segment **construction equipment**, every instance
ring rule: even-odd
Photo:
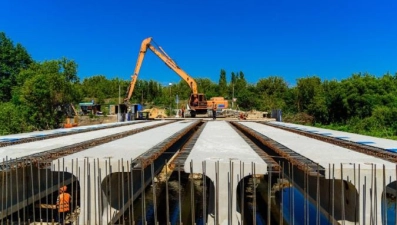
[[[218,109],[227,109],[228,107],[228,101],[226,100],[222,97],[214,97],[210,98],[211,99],[207,101],[207,103],[208,107],[211,108],[213,107],[213,103],[214,104],[216,105]]]
[[[66,118],[64,124],[64,128],[69,128],[78,126],[78,115],[73,104],[69,103],[70,104],[65,104],[63,107],[63,111],[66,115]]]
[[[166,109],[151,108],[150,109],[146,109],[138,112],[138,117],[137,119],[141,120],[161,118],[166,118],[167,116],[165,110]]]
[[[146,51],[149,49],[157,56],[170,68],[180,76],[183,80],[187,82],[191,90],[191,94],[187,106],[187,110],[189,110],[191,117],[196,117],[197,114],[207,114],[208,104],[205,95],[202,93],[198,93],[196,81],[178,66],[172,58],[167,55],[163,49],[159,45],[158,49],[152,45],[152,38],[150,37],[143,40],[138,57],[134,73],[132,76],[131,82],[127,91],[126,96],[124,99],[125,104],[128,104],[135,86],[139,71],[141,67]]]

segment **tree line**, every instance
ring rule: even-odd
[[[339,80],[323,80],[316,75],[298,78],[295,86],[289,86],[282,76],[270,76],[259,79],[256,83],[248,83],[243,71],[232,71],[229,75],[225,69],[221,69],[219,73],[219,79],[215,82],[207,78],[195,78],[198,85],[198,91],[205,94],[208,99],[215,96],[223,96],[231,102],[233,98],[237,99],[235,105],[241,110],[250,110],[269,111],[273,109],[282,109],[284,121],[301,123],[389,138],[397,138],[397,74],[386,73],[382,76],[377,76],[367,73],[356,73],[345,79]],[[117,78],[110,79],[103,75],[95,75],[81,80],[77,75],[78,64],[72,60],[64,58],[39,62],[34,60],[20,43],[16,44],[1,31],[0,36],[0,135],[56,128],[61,124],[65,116],[62,111],[63,104],[76,103],[93,99],[100,104],[118,104],[120,97],[122,102],[130,81]],[[130,102],[146,105],[167,106],[174,103],[177,94],[182,103],[190,97],[190,88],[183,80],[170,86],[162,84],[154,80],[138,80]]]

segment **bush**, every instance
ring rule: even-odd
[[[21,106],[17,106],[11,103],[0,103],[0,133],[1,135],[5,135],[24,132],[29,132],[34,130],[34,128],[33,127],[28,125],[26,121],[27,121],[27,109]]]

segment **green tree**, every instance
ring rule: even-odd
[[[240,91],[238,95],[238,99],[237,104],[241,110],[249,110],[258,109],[258,99],[256,95],[256,92],[254,92],[252,86],[250,86],[246,89],[244,89]]]
[[[330,80],[332,81],[324,81],[322,85],[324,90],[325,100],[328,113],[328,121],[325,121],[325,123],[345,123],[348,119],[346,107],[345,109],[343,102],[344,97],[346,94],[343,88],[339,82],[335,80]]]
[[[17,84],[17,76],[20,71],[27,68],[33,61],[30,56],[22,45],[18,43],[15,47],[13,42],[8,38],[4,32],[0,32],[0,101],[5,102],[10,101],[12,97],[12,90]]]
[[[235,84],[235,94],[236,92],[238,93],[242,91],[242,90],[247,88],[247,81],[246,81],[244,73],[241,71],[240,71],[238,76],[236,77]]]
[[[271,77],[260,79],[256,84],[256,93],[258,93],[257,97],[260,102],[258,109],[263,110],[284,109],[286,104],[284,99],[288,88],[287,84],[282,77],[274,76],[269,76]]]
[[[20,101],[28,108],[29,115],[28,120],[30,124],[39,130],[44,129],[50,129],[58,127],[63,120],[65,116],[62,111],[62,107],[67,104],[78,101],[76,90],[73,85],[75,81],[74,75],[78,72],[75,70],[71,70],[67,73],[64,74],[66,67],[73,68],[70,64],[74,64],[74,62],[70,61],[65,64],[65,61],[61,60],[51,60],[40,63],[35,63],[27,69],[21,72],[21,78],[23,77],[25,81],[19,92],[21,95]]]
[[[226,75],[226,71],[223,69],[222,68],[220,72],[219,85],[218,83],[219,91],[219,96],[221,96],[226,97],[228,93],[227,80]]]
[[[24,132],[28,132],[32,131],[32,127],[31,127],[26,119],[27,118],[27,114],[26,113],[27,111],[26,107],[22,106],[17,106],[15,105],[10,102],[6,103],[0,103],[0,135],[5,135],[19,133]]]
[[[328,118],[328,114],[325,96],[320,77],[315,76],[311,76],[313,77],[299,78],[297,84],[297,94],[298,112],[306,112],[310,115],[314,116],[314,122],[325,122]]]
[[[210,79],[206,78],[199,78],[195,79],[197,83],[198,87],[198,91],[199,93],[203,93],[205,94],[207,99],[209,99],[212,97],[217,96],[217,84],[211,81]]]
[[[108,88],[112,86],[109,80],[103,75],[96,75],[94,76],[85,78],[82,83],[83,92],[85,97],[87,98],[96,99],[98,104],[103,104],[105,99],[109,97],[110,97],[107,92]],[[114,95],[118,96],[118,91],[111,95],[114,97]]]
[[[236,84],[237,79],[237,75],[233,72],[231,72],[231,82],[232,84]]]
[[[347,112],[347,118],[357,117],[361,119],[371,116],[372,111],[375,105],[382,103],[380,101],[379,94],[381,93],[380,86],[377,81],[376,77],[369,74],[365,74],[357,73],[359,74],[354,74],[349,78],[342,81],[341,84],[344,91],[343,106]]]

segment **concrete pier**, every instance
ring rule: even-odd
[[[340,199],[334,199],[333,212],[336,220],[349,222],[359,222],[359,224],[369,224],[371,220],[373,223],[382,224],[381,205],[381,201],[386,190],[386,186],[396,180],[396,165],[386,160],[371,156],[324,142],[272,127],[257,123],[251,122],[242,122],[240,123],[259,132],[291,149],[296,152],[312,160],[325,168],[324,174],[326,179],[337,179],[349,182],[349,184],[338,183],[329,190],[342,195],[334,195],[340,197]],[[364,140],[364,138],[352,133],[351,139]],[[324,201],[328,201],[322,205],[329,204],[330,199],[326,196],[321,196]],[[324,181],[320,186],[324,190],[329,183]],[[357,194],[359,205],[353,205]],[[393,141],[386,141],[389,147],[393,145]],[[344,133],[343,136],[349,139],[349,134]],[[360,212],[358,218],[354,216],[356,212]],[[310,184],[315,188],[315,182],[311,181]],[[323,130],[322,132],[330,133],[330,131]],[[345,190],[345,194],[337,191],[341,191]],[[355,190],[348,189],[353,186]],[[330,166],[335,164],[335,168]]]
[[[137,193],[131,193],[131,189],[127,184],[133,182],[134,190],[143,191],[144,184],[137,177],[139,173],[131,175],[131,161],[135,159],[159,143],[171,136],[175,133],[191,125],[192,121],[181,121],[156,128],[133,135],[80,152],[62,158],[53,162],[53,169],[57,170],[59,163],[61,170],[71,171],[71,168],[76,167],[73,173],[80,182],[81,190],[81,207],[79,219],[79,224],[106,224],[112,221],[114,216],[120,211],[124,212],[126,203]],[[108,178],[109,183],[103,183],[104,178]],[[120,175],[121,180],[116,177]],[[124,192],[124,196],[120,195]]]
[[[207,224],[219,224],[223,225],[230,224],[241,224],[241,213],[237,211],[236,201],[237,191],[237,186],[244,177],[251,175],[262,175],[267,174],[267,165],[243,139],[232,128],[229,124],[224,121],[213,121],[208,122],[194,146],[184,165],[184,171],[188,173],[201,173],[205,169],[207,178],[210,178],[214,185],[216,191],[211,195],[215,197],[215,207],[208,210],[214,217],[208,217]],[[205,161],[204,167],[203,169],[203,161]]]

